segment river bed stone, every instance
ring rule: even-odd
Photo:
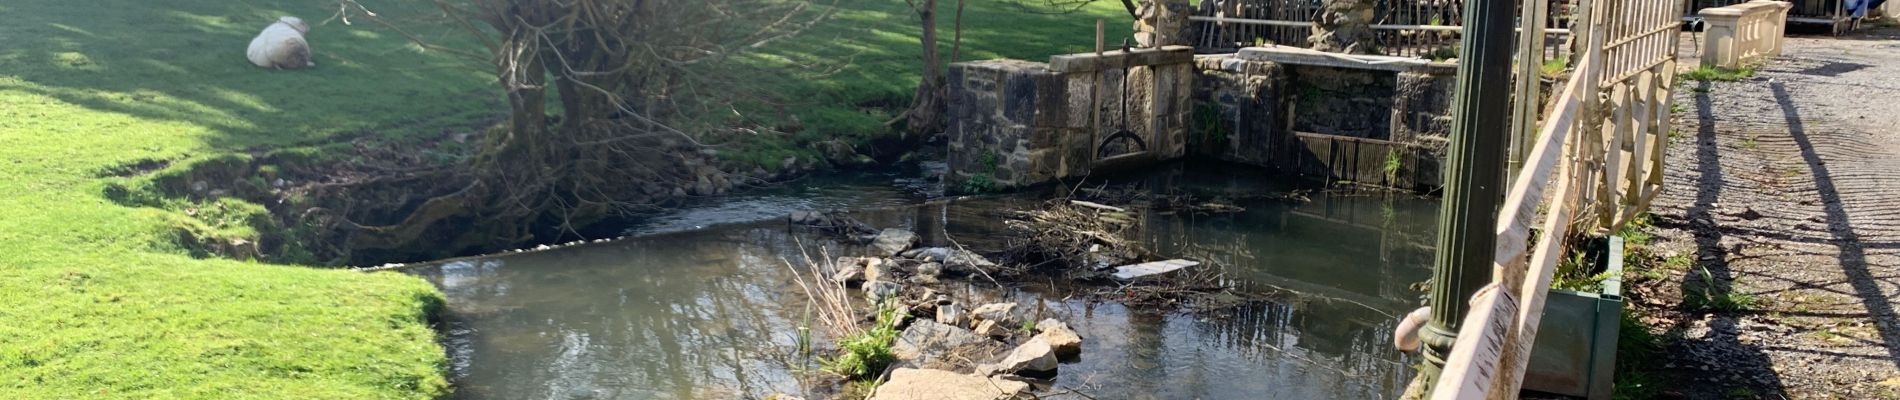
[[[944,370],[928,369],[899,368],[893,371],[888,382],[878,387],[871,399],[876,400],[913,400],[922,399],[945,400],[993,400],[1014,398],[1029,388],[1028,384],[1011,380],[962,374]]]

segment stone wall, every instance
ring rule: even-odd
[[[953,63],[948,71],[949,115],[946,187],[953,192],[976,192],[1030,186],[1069,177],[1080,177],[1097,168],[1137,165],[1178,158],[1186,152],[1192,82],[1191,49],[1177,45],[1163,48],[1056,56],[1048,64],[1015,60],[995,60]],[[1124,130],[1130,135],[1115,135]]]
[[[1086,132],[1068,121],[1066,82],[1046,68],[1046,64],[1013,60],[994,60],[958,63],[949,67],[947,83],[950,122],[947,134],[949,172],[946,182],[951,190],[978,191],[1023,186],[1074,173],[1087,173],[1086,158],[1077,160],[1077,154],[1086,154]]]
[[[1030,186],[1120,167],[1136,167],[1184,156],[1190,149],[1199,156],[1268,167],[1330,181],[1346,181],[1428,191],[1440,187],[1451,92],[1456,70],[1452,64],[1378,56],[1351,56],[1274,48],[1250,48],[1228,55],[1194,56],[1190,47],[1174,47],[1054,56],[1049,63],[1001,60],[954,63],[948,73],[950,119],[947,188],[953,192],[977,192]]]
[[[1449,99],[1456,70],[1451,64],[1371,56],[1348,58],[1305,51],[1250,48],[1235,54],[1199,57],[1195,63],[1199,77],[1195,92],[1196,109],[1193,131],[1197,154],[1237,162],[1269,167],[1331,181],[1347,181],[1430,191],[1441,184],[1443,148],[1449,129]]]
[[[1269,62],[1252,62],[1233,57],[1200,57],[1196,59],[1197,79],[1193,96],[1195,107],[1192,134],[1194,151],[1197,155],[1256,165],[1267,165],[1292,144],[1288,139],[1291,133],[1288,110],[1283,105],[1289,78],[1280,64]]]

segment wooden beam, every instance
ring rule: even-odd
[[[1495,230],[1499,238],[1494,262],[1500,266],[1493,276],[1505,283],[1503,269],[1521,269],[1528,249],[1525,245],[1529,238],[1532,218],[1537,212],[1538,205],[1543,199],[1543,192],[1558,161],[1562,157],[1561,152],[1580,112],[1581,102],[1576,100],[1583,85],[1583,79],[1573,79],[1557,97],[1559,104],[1556,114],[1547,118],[1540,130],[1539,140],[1531,151],[1524,168],[1513,181],[1511,190],[1501,209],[1502,214]]]
[[[1510,334],[1505,335],[1513,346],[1504,349],[1504,353],[1499,365],[1499,377],[1504,380],[1489,392],[1492,399],[1511,399],[1516,398],[1527,370],[1528,363],[1541,322],[1550,285],[1555,275],[1557,263],[1565,256],[1571,217],[1571,207],[1556,206],[1549,210],[1543,225],[1536,252],[1532,256],[1531,267],[1520,285],[1512,288],[1526,301],[1517,311]],[[1573,179],[1564,179],[1559,182],[1553,199],[1567,199],[1578,182]],[[1568,177],[1567,173],[1559,172],[1559,176]]]

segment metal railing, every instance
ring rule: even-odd
[[[1545,300],[1558,263],[1567,254],[1572,232],[1592,233],[1613,232],[1644,211],[1662,188],[1662,168],[1674,85],[1681,0],[1584,0],[1579,15],[1587,16],[1576,31],[1585,42],[1570,81],[1552,101],[1553,107],[1539,127],[1534,146],[1510,188],[1498,220],[1493,290],[1482,290],[1475,296],[1431,397],[1437,399],[1516,398],[1542,317]]]
[[[1271,44],[1311,48],[1309,39],[1314,18],[1321,12],[1321,2],[1316,0],[1204,0],[1189,19],[1196,49],[1203,52],[1225,52],[1248,46]],[[1456,45],[1461,41],[1463,0],[1377,0],[1374,7],[1372,44],[1375,54],[1395,56],[1427,58],[1450,58],[1456,56]],[[1544,25],[1546,38],[1559,38],[1568,34],[1569,12],[1574,0],[1547,0],[1549,9],[1559,18],[1551,18]],[[1561,58],[1567,50],[1563,40],[1546,40],[1544,60]]]

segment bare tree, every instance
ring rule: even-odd
[[[907,140],[917,140],[941,131],[947,122],[945,118],[946,110],[945,92],[942,69],[943,61],[940,56],[937,22],[938,0],[905,0],[918,17],[922,31],[920,37],[922,75],[914,94],[912,106],[892,122],[905,121],[905,136]],[[961,27],[961,16],[965,0],[957,0],[952,57],[950,61],[954,62],[960,51]]]
[[[475,38],[480,48],[448,47],[414,34],[414,24],[382,18],[355,0],[336,0],[340,18],[369,19],[427,48],[455,54],[491,67],[511,111],[505,129],[492,129],[468,165],[423,172],[412,189],[429,195],[385,207],[405,212],[360,212],[347,216],[350,248],[399,249],[426,241],[429,245],[454,249],[516,243],[540,235],[569,233],[600,218],[648,209],[656,202],[678,194],[715,195],[731,185],[696,135],[673,128],[667,121],[681,116],[680,106],[705,99],[697,96],[732,79],[710,67],[738,54],[796,34],[830,16],[830,8],[807,10],[813,4],[798,0],[432,0],[446,25]],[[550,93],[558,105],[558,113],[549,108]]]

